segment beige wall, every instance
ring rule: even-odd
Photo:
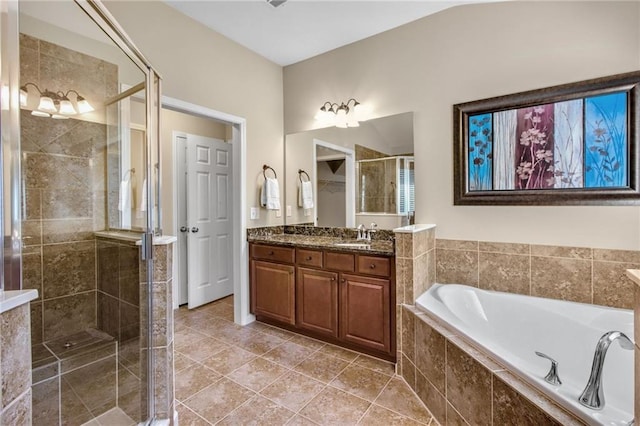
[[[640,2],[505,2],[456,7],[351,45],[284,68],[285,133],[293,133],[313,128],[316,109],[326,100],[338,101],[353,97],[372,106],[375,117],[413,111],[416,165],[416,222],[437,223],[440,238],[484,240],[631,249],[640,249],[640,208],[634,207],[454,207],[452,201],[452,104],[640,69]]]
[[[263,163],[267,163],[279,172],[283,171],[283,99],[282,68],[187,17],[161,2],[137,1],[108,1],[104,3],[163,78],[163,94],[170,97],[245,118],[247,123],[247,158],[246,162],[247,178],[247,206],[258,206],[257,187],[261,180]],[[247,226],[251,227],[283,223],[283,217],[276,218],[275,212],[262,209],[259,220],[251,221],[247,209]],[[166,167],[163,172],[163,186],[171,186],[171,176]],[[169,200],[165,198],[163,213],[166,221]],[[170,154],[163,150],[163,164],[167,161]]]

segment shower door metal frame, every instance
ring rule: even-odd
[[[153,422],[155,418],[155,392],[154,351],[150,349],[153,341],[153,265],[153,236],[161,236],[161,212],[159,184],[160,180],[160,167],[154,168],[154,163],[160,165],[160,152],[159,145],[160,123],[161,80],[160,76],[107,9],[99,0],[74,0],[78,5],[137,66],[145,75],[145,87],[146,91],[145,104],[147,132],[146,130],[145,168],[147,199],[146,227],[142,235],[141,254],[141,260],[146,261],[146,275],[148,312],[147,325],[147,390],[148,394],[147,403],[147,417],[146,422]]]

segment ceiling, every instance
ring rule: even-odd
[[[472,3],[483,3],[502,0],[448,0],[434,1],[430,0],[388,1],[352,0],[348,1],[330,0],[289,0],[277,7],[270,5],[267,0],[164,0],[172,7],[266,58],[282,66],[289,65],[380,33],[456,5]]]

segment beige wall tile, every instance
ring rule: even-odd
[[[2,384],[1,401],[4,408],[22,394],[27,391],[31,382],[31,355],[29,321],[30,308],[27,303],[0,314],[0,376]]]
[[[531,258],[531,295],[541,297],[565,300],[586,303],[591,303],[592,291],[591,281],[592,271],[592,261],[570,258],[548,257],[539,257],[535,256]]]
[[[471,424],[487,425],[491,423],[491,373],[481,365],[455,345],[447,343],[446,348],[447,353],[446,380],[446,391],[447,399],[458,412]]]
[[[41,300],[42,294],[42,246],[30,246],[28,247],[23,247],[22,252],[22,289],[36,289],[38,292],[38,298],[35,300]]]
[[[89,291],[89,292],[43,301],[44,331],[44,339],[45,341],[84,330],[87,328],[96,328],[96,291]]]
[[[414,363],[409,360],[403,353],[401,356],[401,373],[399,374],[405,381],[415,392],[416,386],[417,370]]]
[[[478,287],[478,251],[455,250],[443,249],[438,248],[436,251],[436,281],[440,283],[453,283],[470,285]]]
[[[427,230],[413,234],[413,257],[418,257],[426,253],[429,248],[429,236]]]
[[[413,234],[405,233],[395,233],[396,241],[396,256],[404,258],[413,258]]]
[[[410,304],[414,304],[416,298],[426,291],[427,287],[428,273],[428,259],[426,253],[419,257],[415,258],[413,262],[413,269],[412,298],[408,299],[406,303]]]
[[[585,425],[580,421],[562,409],[539,392],[512,374],[506,371],[503,371],[494,373],[493,381],[494,393],[497,387],[501,388],[506,387],[509,393],[514,391],[517,395],[517,399],[524,400],[524,409],[527,410],[527,403],[533,406],[532,410],[541,410],[546,419],[541,423],[535,423],[523,422],[523,424],[539,425],[540,424],[559,424],[565,426],[572,426]],[[503,408],[507,414],[513,408],[519,407],[519,402],[513,403],[513,398],[511,398],[512,408],[504,407]],[[523,416],[527,415],[527,411],[517,411]],[[539,419],[536,414],[531,420],[537,421]],[[497,385],[497,381],[501,381],[504,385]],[[496,413],[496,408],[494,404],[494,418]],[[524,421],[528,417],[522,417]]]
[[[42,303],[40,302],[32,301],[30,304],[31,313],[30,311],[31,323],[31,340],[32,344],[41,343],[43,340],[43,318]]]
[[[22,235],[22,239],[24,246],[33,246],[42,244],[42,220],[29,220],[27,221],[22,221],[22,225],[21,229]]]
[[[538,425],[561,425],[551,418],[543,411],[529,401],[505,383],[498,376],[493,376],[493,392],[492,396],[493,412],[493,423],[503,425],[510,424],[529,425],[533,426]]]
[[[628,263],[640,263],[640,251],[622,250],[603,249],[593,248],[593,259],[599,261],[623,262]]]
[[[593,304],[609,306],[628,309],[632,309],[634,304],[634,288],[635,284],[626,276],[626,269],[636,269],[640,268],[640,264],[630,263],[605,262],[593,261]]]
[[[414,313],[410,311],[404,306],[401,313],[403,327],[402,330],[402,336],[401,343],[402,341],[401,351],[410,361],[415,363],[415,327],[416,317]]]
[[[32,424],[32,399],[31,390],[29,389],[17,399],[12,402],[12,404],[2,410],[0,414],[0,418],[5,425],[23,425],[27,426]]]
[[[512,243],[493,242],[479,241],[479,252],[489,252],[500,253],[513,254],[530,255],[530,244]]]
[[[413,289],[413,259],[396,258],[396,275],[397,279],[396,281],[397,297],[396,302],[399,303],[412,303],[407,296],[407,289],[409,289],[409,294],[412,295]]]
[[[529,294],[530,288],[530,256],[497,253],[479,252],[479,287],[484,289],[522,294]]]
[[[416,357],[415,362],[418,372],[421,372],[441,393],[445,394],[445,338],[424,321],[423,317],[418,316],[415,325],[415,337]]]
[[[63,219],[47,220],[42,222],[43,244],[51,244],[68,242],[87,241],[94,241],[93,219],[87,219]]]
[[[69,244],[48,245],[43,247],[43,298],[46,299],[70,295],[96,289],[95,242],[80,242]]]
[[[438,422],[443,425],[446,424],[446,399],[433,385],[426,377],[419,372],[416,372],[416,381],[415,390],[418,396]]]
[[[593,259],[593,250],[590,248],[561,246],[539,245],[531,245],[531,256],[552,257],[558,257],[580,259]]]
[[[447,403],[446,406],[447,426],[451,425],[452,426],[467,426],[468,424],[464,418],[459,414],[451,404]]]
[[[427,251],[429,251],[435,249],[436,245],[436,237],[435,239],[436,233],[436,228],[429,228],[431,229],[426,230],[427,236]]]
[[[436,238],[435,243],[437,249],[462,250],[466,250],[471,251],[478,250],[479,246],[478,241],[464,240],[456,240],[442,239]]]
[[[431,249],[433,250],[428,251],[426,255],[427,257],[427,291],[436,281],[436,249]]]

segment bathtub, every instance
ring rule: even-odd
[[[609,347],[603,370],[603,381],[605,400],[604,409],[597,411],[583,406],[577,401],[589,378],[596,343],[604,333],[614,330],[621,331],[633,340],[633,311],[585,304],[482,290],[472,287],[454,284],[435,284],[415,301],[417,307],[436,319],[442,321],[473,344],[490,353],[491,357],[589,425],[627,425],[633,417],[634,397],[634,351],[622,349],[616,341]],[[550,362],[535,355],[535,350],[544,353],[558,361],[558,373],[562,381],[562,386],[553,386],[543,379],[550,369]]]

